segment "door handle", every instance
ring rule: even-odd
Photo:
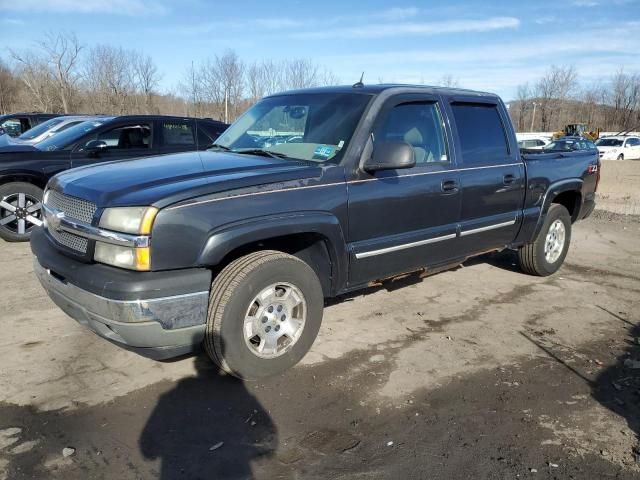
[[[454,193],[458,191],[459,189],[459,185],[457,181],[453,180],[443,180],[441,184],[441,190],[446,193]]]
[[[503,184],[506,185],[511,185],[515,183],[516,183],[517,179],[515,175],[511,174],[507,174],[503,176]]]

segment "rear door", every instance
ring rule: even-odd
[[[139,121],[134,120],[128,121],[121,121],[107,124],[81,139],[76,145],[72,152],[71,159],[73,168],[85,165],[112,160],[143,157],[155,154],[158,150],[154,138],[154,120],[146,119]],[[99,152],[91,153],[84,149],[88,143],[96,140],[106,143],[106,147]]]
[[[525,181],[524,166],[521,161],[511,128],[511,124],[504,109],[490,98],[486,100],[476,98],[453,97],[448,105],[455,128],[460,172],[461,204],[459,249],[466,255],[507,245],[513,241],[519,228],[523,204]]]
[[[454,246],[460,206],[459,181],[448,140],[451,136],[438,96],[412,95],[393,96],[383,107],[372,132],[374,145],[387,141],[403,141],[412,146],[416,157],[416,166],[408,169],[378,171],[371,174],[360,170],[348,184],[349,203],[350,285],[356,285],[441,262],[457,255]]]
[[[162,119],[158,120],[160,142],[159,149],[160,153],[172,153],[188,151],[192,151],[197,149],[195,120],[191,119],[174,119],[170,118]]]

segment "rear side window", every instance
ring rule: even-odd
[[[508,160],[509,152],[504,128],[499,114],[496,105],[462,103],[454,103],[452,108],[462,149],[462,162],[468,165],[495,164],[503,163]]]
[[[171,121],[166,121],[162,123],[162,132],[165,145],[195,145],[195,139],[193,129],[193,125],[191,122]]]

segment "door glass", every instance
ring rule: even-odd
[[[164,121],[162,124],[162,133],[165,146],[184,145],[195,145],[195,140],[193,130],[193,126],[191,122],[169,121]]]
[[[462,149],[462,160],[466,165],[487,164],[499,164],[508,159],[509,153],[504,128],[497,109],[495,105],[463,103],[457,103],[452,105],[453,112]]]
[[[151,129],[149,124],[134,124],[132,125],[120,126],[98,134],[95,140],[106,142],[107,149],[114,150],[139,149],[150,148],[151,140]]]
[[[382,126],[374,134],[375,143],[388,141],[405,142],[413,147],[417,165],[422,164],[440,162],[448,162],[449,158],[443,132],[442,118],[436,103],[404,103],[396,106],[391,110]]]
[[[15,137],[19,136],[22,132],[22,125],[20,119],[15,118],[7,120],[0,125],[9,136]]]

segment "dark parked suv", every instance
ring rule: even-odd
[[[78,124],[35,145],[13,145],[0,148],[0,237],[8,241],[27,241],[34,227],[41,224],[41,203],[44,186],[53,175],[64,170],[110,160],[127,159],[146,156],[206,149],[227,128],[226,124],[212,120],[165,116],[121,116],[117,117],[102,117]]]

